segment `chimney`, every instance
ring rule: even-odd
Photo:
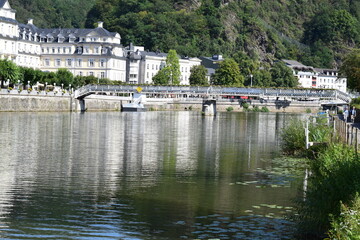
[[[27,24],[32,25],[33,25],[33,19],[30,18],[30,20],[29,18]]]
[[[98,23],[98,28],[103,28],[103,23],[104,22],[100,21]]]

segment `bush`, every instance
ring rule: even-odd
[[[360,163],[353,149],[343,144],[332,144],[320,153],[316,159],[311,159],[309,162],[312,175],[309,178],[309,182],[306,194],[306,198],[300,200],[297,207],[298,214],[295,218],[297,222],[298,229],[302,236],[306,235],[310,235],[323,238],[325,233],[331,228],[331,219],[333,219],[333,234],[340,229],[334,230],[337,225],[344,221],[340,211],[341,203],[348,207],[356,193],[360,191]],[[338,238],[341,239],[354,239],[352,238]]]
[[[269,109],[265,106],[261,108],[261,112],[269,112]]]
[[[248,109],[250,105],[248,103],[244,102],[242,102],[241,105],[246,111]]]
[[[252,111],[255,112],[260,112],[260,110],[258,106],[253,106],[253,107]]]
[[[310,108],[307,108],[306,111],[306,113],[311,113],[312,112]]]
[[[298,119],[293,119],[289,121],[289,123],[282,129],[281,133],[281,137],[282,139],[281,146],[282,150],[287,154],[292,154],[296,155],[300,152],[301,152],[305,150],[305,136],[304,125],[303,121],[302,121]]]
[[[340,216],[337,218],[332,216],[331,228],[329,232],[329,237],[332,239],[360,239],[360,201],[359,194],[357,193],[354,200],[351,202],[350,206],[346,206],[341,201],[340,212]]]
[[[226,108],[226,111],[229,112],[233,111],[234,110],[233,107],[229,106],[231,107]]]

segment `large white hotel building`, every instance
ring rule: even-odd
[[[27,24],[18,23],[15,16],[16,12],[10,5],[8,0],[0,0],[0,59],[7,59],[11,60],[20,66],[29,67],[45,71],[54,72],[61,68],[66,68],[76,76],[92,76],[125,82],[134,83],[152,83],[152,78],[160,69],[165,64],[166,54],[162,53],[144,51],[143,47],[132,46],[124,47],[121,44],[121,38],[120,33],[110,32],[103,28],[103,23],[99,22],[97,28],[91,29],[63,29],[59,28],[53,29],[42,29],[35,26],[32,19],[28,20]],[[190,67],[201,64],[201,60],[197,58],[179,58],[181,74],[179,83],[189,85]]]

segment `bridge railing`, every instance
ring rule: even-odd
[[[262,98],[263,97],[277,97],[300,98],[338,99],[347,103],[351,101],[351,96],[348,94],[338,90],[310,89],[286,89],[264,88],[246,88],[224,87],[212,86],[208,87],[190,86],[141,86],[143,93],[166,94],[185,94],[192,95],[215,96],[249,96]],[[87,85],[78,89],[76,97],[84,97],[93,93],[100,92],[132,93],[136,91],[137,86],[133,85]]]

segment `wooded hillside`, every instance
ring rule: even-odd
[[[271,1],[259,0],[118,0],[91,0],[87,1],[75,0],[13,0],[9,2],[17,11],[18,20],[26,23],[26,18],[35,18],[35,24],[41,27],[94,27],[94,23],[98,21],[104,21],[104,25],[108,30],[119,32],[125,45],[131,42],[137,45],[143,45],[147,49],[154,51],[158,50],[166,52],[174,48],[180,55],[197,56],[219,54],[226,56],[259,62],[265,65],[281,58],[296,59],[306,64],[318,67],[338,67],[344,55],[359,43],[360,21],[360,0],[275,0]]]

